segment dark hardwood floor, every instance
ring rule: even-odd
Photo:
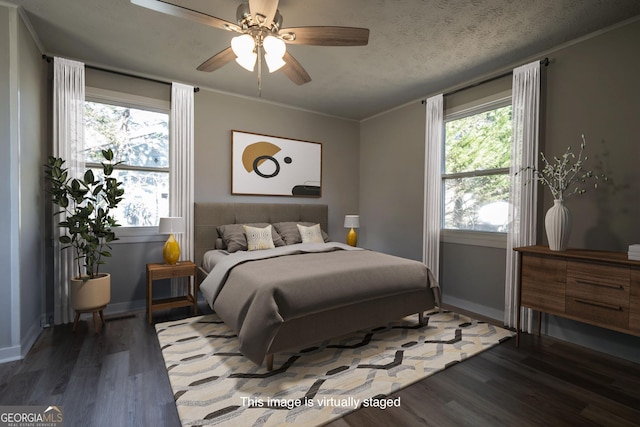
[[[520,349],[516,349],[513,339],[404,389],[392,396],[401,398],[401,407],[388,409],[364,408],[328,424],[333,427],[386,426],[640,426],[640,365],[550,338],[523,335]],[[95,336],[92,322],[81,322],[75,335],[71,331],[71,325],[58,326],[45,330],[25,360],[0,365],[0,405],[62,405],[66,426],[180,426],[179,420],[154,328],[147,324],[143,311],[132,315],[109,318],[103,331]],[[177,309],[153,315],[156,322],[189,316],[188,311]]]

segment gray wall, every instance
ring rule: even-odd
[[[546,131],[544,135],[545,153],[560,154],[569,146],[578,147],[581,133],[585,135],[589,159],[587,164],[598,170],[602,167],[611,180],[596,190],[589,188],[587,193],[567,200],[567,205],[573,213],[574,224],[569,243],[572,247],[626,251],[629,244],[640,242],[640,145],[640,58],[637,51],[640,39],[640,21],[553,53],[553,64],[548,68],[546,85],[547,107],[545,118]],[[544,211],[554,204],[550,192],[544,189]]]
[[[506,254],[504,249],[493,248],[453,243],[441,243],[440,280],[443,296],[443,302],[494,319],[502,321],[504,317],[504,288],[506,265]]]
[[[39,336],[44,287],[43,278],[45,244],[44,235],[43,193],[41,167],[45,145],[46,115],[46,70],[40,57],[41,53],[19,16],[15,8],[0,5],[0,140],[2,144],[3,154],[0,159],[0,198],[3,202],[0,207],[0,234],[6,239],[0,250],[0,275],[3,279],[0,289],[0,361],[15,359],[24,355]]]
[[[594,168],[602,167],[610,178],[609,184],[567,201],[575,220],[569,246],[584,248],[626,251],[628,244],[640,242],[640,191],[638,186],[640,181],[640,120],[640,83],[637,78],[640,73],[640,57],[637,53],[637,43],[640,38],[640,21],[627,25],[541,55],[551,57],[552,63],[545,71],[545,106],[541,136],[544,151],[551,154],[562,153],[568,145],[578,146],[582,132],[588,140],[588,154]],[[364,245],[387,252],[417,259],[421,258],[424,136],[424,108],[416,102],[361,123],[361,172],[360,213],[365,231]],[[441,252],[441,279],[445,303],[450,296],[469,310],[480,309],[498,316],[504,306],[504,250],[444,243]],[[562,319],[545,317],[544,331],[551,335],[640,362],[640,338],[614,332]],[[541,213],[553,204],[548,190],[541,189]],[[385,172],[382,176],[375,167],[367,165],[376,165]],[[539,243],[546,243],[546,238],[541,237]]]
[[[44,209],[44,175],[42,166],[45,162],[47,110],[47,99],[46,62],[42,60],[40,51],[23,22],[19,20],[18,34],[19,66],[19,112],[21,118],[29,118],[20,120],[20,155],[19,162],[20,184],[20,232],[20,299],[21,333],[23,347],[29,348],[40,332],[40,319],[43,311],[44,291],[45,218]]]
[[[7,153],[10,148],[10,137],[11,133],[10,118],[10,106],[9,53],[10,30],[9,25],[9,9],[0,5],[0,142],[3,152]],[[0,289],[0,349],[12,347],[11,328],[12,322],[11,299],[12,288],[11,261],[11,249],[8,244],[0,245],[0,277],[5,278]],[[1,155],[0,160],[0,200],[9,201],[12,190],[11,186],[10,163],[11,159],[9,155]],[[3,202],[0,206],[0,236],[10,236],[10,227],[11,205]]]
[[[422,260],[422,252],[424,165],[425,106],[417,101],[382,115],[369,119],[361,123],[360,134],[360,212],[359,246],[417,260]]]

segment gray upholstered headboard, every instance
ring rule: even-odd
[[[323,204],[282,204],[242,203],[194,203],[194,239],[195,261],[197,265],[201,265],[204,253],[209,250],[215,249],[215,242],[218,236],[216,227],[220,225],[250,223],[272,223],[292,221],[299,221],[319,223],[322,229],[328,232],[328,206]]]

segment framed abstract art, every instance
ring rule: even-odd
[[[238,195],[258,195],[304,197],[320,197],[322,180],[322,144],[318,143],[232,130],[232,166],[231,193]]]

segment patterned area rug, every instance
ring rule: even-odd
[[[402,405],[399,399],[386,398],[392,393],[506,340],[512,336],[512,332],[451,312],[435,312],[425,315],[425,325],[417,326],[417,314],[380,328],[354,333],[296,352],[277,354],[274,358],[274,371],[268,373],[264,367],[258,367],[239,353],[237,337],[216,315],[208,315],[155,325],[157,332],[182,426],[220,425],[267,426],[292,424],[310,426],[323,424],[361,407],[371,406],[381,408]]]

